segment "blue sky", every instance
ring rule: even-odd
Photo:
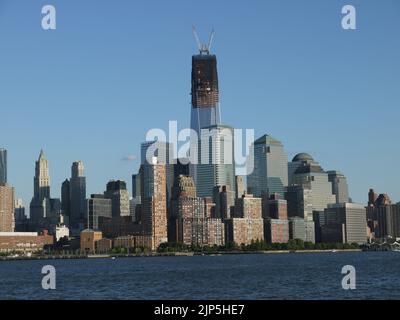
[[[348,178],[351,196],[355,201],[365,202],[369,187],[389,193],[394,200],[400,201],[399,177],[400,97],[400,2],[396,0],[333,1],[329,0],[286,1],[184,0],[108,1],[48,0],[44,1],[0,0],[0,146],[9,150],[9,181],[28,206],[33,192],[34,163],[42,146],[49,161],[52,180],[52,196],[59,197],[61,182],[70,175],[71,163],[77,159],[85,162],[88,194],[103,191],[108,180],[114,178],[130,181],[130,175],[138,169],[139,161],[120,160],[129,155],[139,156],[140,144],[150,128],[167,128],[169,120],[177,120],[180,128],[189,127],[191,55],[197,52],[191,28],[194,23],[202,39],[207,39],[211,28],[215,28],[215,39],[212,50],[217,55],[221,95],[222,122],[238,128],[254,128],[257,136],[268,133],[282,141],[290,158],[299,152],[309,152],[327,170],[341,170]],[[41,7],[47,4],[55,5],[57,12],[57,31],[44,31],[41,27]],[[357,30],[346,31],[341,28],[341,7],[350,3],[357,8]]]

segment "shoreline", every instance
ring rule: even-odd
[[[335,253],[358,252],[365,252],[361,249],[342,249],[310,250],[304,249],[306,250],[280,250],[258,251],[224,251],[211,253],[189,252],[179,252],[159,253],[137,254],[105,254],[83,255],[53,255],[35,256],[29,257],[25,256],[17,257],[0,257],[0,261],[12,261],[35,260],[61,260],[94,259],[105,259],[128,258],[153,257],[180,257],[184,256],[188,257],[197,256],[211,256],[234,255],[243,254],[241,255],[252,254],[301,254],[324,253]]]

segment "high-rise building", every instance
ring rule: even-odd
[[[245,180],[245,176],[241,175],[236,175],[235,180],[236,195],[235,195],[237,199],[242,197],[246,192]]]
[[[68,220],[70,216],[71,202],[70,204],[71,199],[70,192],[70,182],[67,178],[62,184],[61,189],[61,206],[62,214],[68,218]]]
[[[336,203],[336,197],[332,192],[332,185],[328,178],[328,174],[324,171],[318,163],[307,154],[299,154],[294,157],[292,163],[288,165],[290,167],[296,164],[297,168],[294,172],[292,178],[292,185],[296,185],[304,188],[304,190],[309,189],[311,190],[311,197],[310,202],[312,205],[312,211],[323,211],[330,204]],[[288,207],[292,209],[293,205],[288,203]],[[298,208],[302,204],[296,205]],[[291,215],[292,211],[289,211],[289,215]],[[301,202],[301,197],[299,197],[299,198]]]
[[[39,157],[35,164],[34,189],[34,195],[31,201],[30,206],[30,220],[33,228],[36,228],[37,224],[41,219],[49,217],[51,212],[50,197],[50,180],[48,160],[45,157],[43,150],[41,150]]]
[[[190,174],[189,163],[190,159],[188,158],[177,158],[174,165],[174,178],[177,179],[180,175],[189,176]]]
[[[121,180],[116,181],[112,180],[107,183],[106,191],[104,193],[105,198],[111,199],[112,203],[112,216],[117,217],[130,216],[130,198],[129,193],[126,186],[126,182]]]
[[[82,231],[86,222],[86,213],[87,209],[86,198],[86,179],[84,175],[84,166],[82,161],[78,161],[73,163],[71,169],[70,190],[70,226],[75,227],[79,227]]]
[[[133,174],[132,177],[132,197],[134,198],[139,197],[141,196],[140,181],[140,175],[139,173],[137,174]]]
[[[99,217],[105,217],[112,218],[112,200],[104,197],[104,195],[98,194],[92,194],[90,199],[87,200],[88,204],[88,229],[99,230]]]
[[[167,181],[166,164],[159,164],[155,156],[152,164],[146,163],[141,165],[140,171],[141,179],[141,193],[142,205],[141,220],[144,233],[151,236],[152,250],[156,250],[161,243],[167,242],[168,238],[167,231]]]
[[[15,232],[14,207],[14,188],[4,183],[0,185],[0,232]]]
[[[22,199],[15,199],[14,206],[14,213],[15,227],[15,231],[17,232],[21,232],[26,231],[27,215],[26,217],[25,211],[25,207]]]
[[[309,187],[297,185],[292,185],[287,187],[285,195],[287,202],[287,211],[289,217],[299,217],[304,219],[307,221],[312,221],[313,219],[312,191]]]
[[[263,135],[252,144],[250,148],[250,152],[248,159],[247,167],[249,172],[247,179],[247,183],[248,191],[258,197],[262,197],[263,191],[269,194],[278,193],[283,199],[284,195],[284,189],[288,184],[288,177],[287,156],[284,150],[282,143],[269,135]]]
[[[7,182],[7,150],[2,148],[0,148],[0,185],[2,184],[6,184]]]
[[[174,167],[177,161],[174,157],[174,145],[168,142],[160,141],[148,141],[141,144],[141,164],[150,164],[156,156],[158,164],[162,164],[165,165],[166,171],[167,196],[167,200],[168,206],[171,198],[172,193],[172,189],[174,182]]]
[[[289,239],[297,239],[301,240],[305,242],[310,242],[315,243],[315,229],[314,222],[312,221],[307,221],[302,218],[298,217],[290,217],[289,220]]]
[[[363,205],[354,203],[340,203],[338,204],[330,204],[325,210],[325,225],[321,227],[321,234],[322,242],[331,242],[354,243],[362,244],[367,242],[367,229],[366,210]]]
[[[200,136],[201,129],[211,126],[220,124],[219,97],[219,91],[217,65],[217,60],[215,55],[211,55],[208,51],[200,51],[200,54],[192,56],[191,96],[192,100],[191,119],[191,127]]]
[[[336,197],[336,203],[344,203],[349,202],[349,196],[347,180],[345,176],[343,174],[338,171],[327,171],[328,175],[328,180],[331,182],[332,186],[332,192]]]
[[[191,87],[191,128],[193,131],[191,137],[191,151],[190,157],[192,161],[196,161],[197,157],[196,152],[198,152],[196,147],[201,135],[201,130],[204,128],[221,124],[219,100],[219,88],[217,66],[217,59],[215,55],[210,54],[210,45],[199,45],[199,54],[192,56]],[[190,173],[197,185],[197,164],[192,163],[189,167]]]
[[[235,218],[261,219],[262,217],[262,202],[261,198],[257,198],[250,194],[245,194],[240,198],[235,200]]]
[[[231,217],[234,215],[235,203],[235,193],[230,190],[229,186],[215,186],[213,190],[213,198],[215,205],[215,216],[222,219],[226,219]]]
[[[286,220],[288,219],[287,206],[287,201],[283,199],[281,199],[278,193],[277,193],[270,195],[270,197],[268,203],[269,207],[268,216],[269,217],[273,219]],[[264,216],[264,218],[268,218],[266,217]]]
[[[234,135],[232,127],[224,125],[217,125],[213,126],[202,128],[201,137],[199,144],[199,161],[197,165],[197,179],[194,179],[196,183],[198,196],[203,197],[213,197],[213,190],[215,186],[226,186],[230,188],[228,189],[236,194],[235,177],[234,146]]]

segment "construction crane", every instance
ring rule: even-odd
[[[214,36],[214,29],[212,29],[209,39],[208,44],[203,44],[201,43],[195,27],[193,24],[192,29],[193,33],[198,46],[198,47],[200,54],[210,54],[210,51]]]

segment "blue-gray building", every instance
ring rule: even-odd
[[[288,161],[283,145],[280,141],[267,134],[259,138],[251,145],[249,155],[247,161],[247,166],[248,174],[247,183],[248,191],[258,197],[261,197],[263,193],[273,194],[274,193],[278,193],[283,200],[284,196],[285,188],[288,184],[288,169],[287,165]]]
[[[7,150],[2,148],[0,150],[0,185],[2,184],[6,184],[7,182]]]

